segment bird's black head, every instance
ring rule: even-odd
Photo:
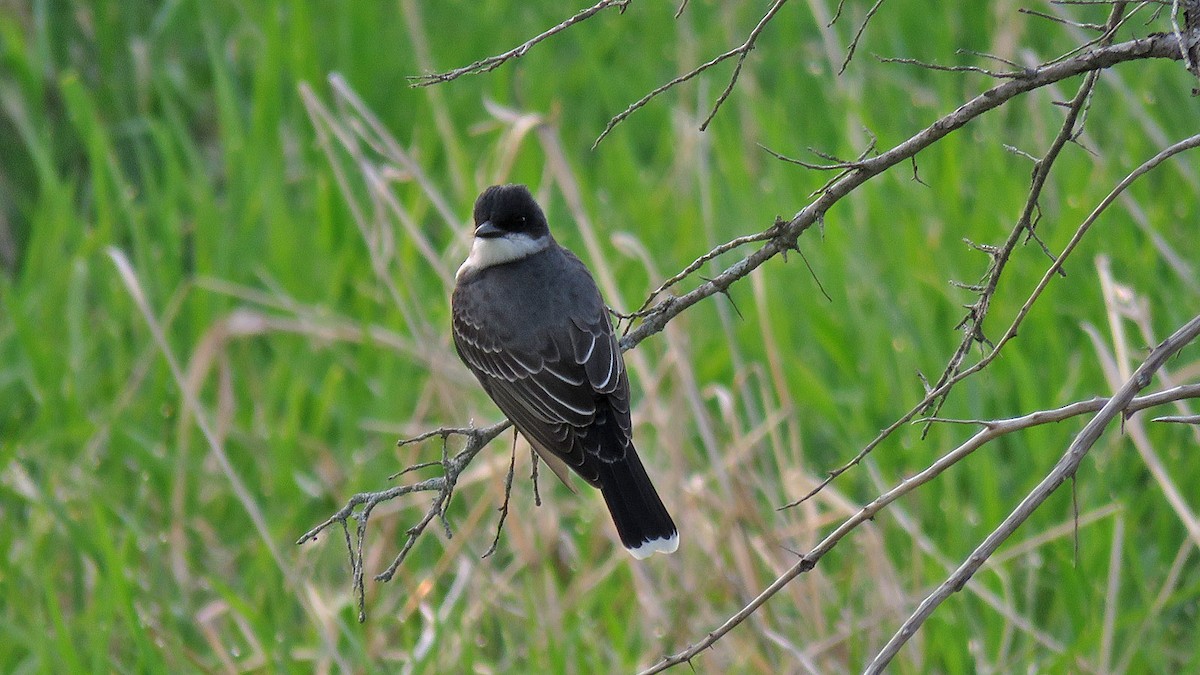
[[[509,184],[489,187],[478,198],[474,207],[474,220],[477,237],[492,238],[512,234],[521,234],[535,240],[549,234],[548,226],[544,213],[525,185]]]

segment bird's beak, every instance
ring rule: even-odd
[[[489,220],[488,220],[478,226],[474,233],[474,237],[485,238],[494,238],[502,236],[504,232]]]

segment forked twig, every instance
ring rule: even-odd
[[[406,531],[407,538],[400,551],[386,570],[374,577],[378,581],[390,581],[421,535],[435,517],[441,519],[447,539],[453,536],[445,513],[459,477],[476,455],[493,439],[510,426],[508,420],[483,428],[440,428],[400,442],[399,446],[419,442],[436,436],[442,438],[442,462],[417,464],[421,467],[439,463],[443,468],[444,475],[375,492],[358,493],[349,498],[346,504],[327,519],[304,534],[296,542],[297,546],[315,540],[320,533],[335,523],[341,525],[344,531],[353,574],[353,586],[358,606],[360,623],[366,619],[363,556],[363,549],[367,526],[372,510],[379,504],[410,493],[431,491],[437,493],[421,519]],[[446,451],[446,443],[450,436],[461,436],[467,439],[466,447],[451,458]],[[353,517],[357,522],[355,537],[351,539],[348,522]],[[405,474],[407,470],[395,475]]]

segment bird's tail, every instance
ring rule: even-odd
[[[659,497],[634,448],[631,444],[624,454],[624,458],[615,462],[600,461],[598,483],[622,543],[635,558],[643,559],[656,552],[669,553],[676,551],[679,543],[678,531],[667,510]]]

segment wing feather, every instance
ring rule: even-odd
[[[470,367],[498,407],[540,451],[551,451],[591,484],[597,485],[601,462],[622,461],[631,443],[631,424],[629,412],[629,384],[619,346],[598,291],[592,286],[580,302],[568,303],[568,311],[559,317],[531,316],[529,322],[514,324],[509,316],[500,316],[501,307],[485,292],[454,294],[453,335],[460,357]],[[582,266],[578,259],[569,254],[568,264]]]

